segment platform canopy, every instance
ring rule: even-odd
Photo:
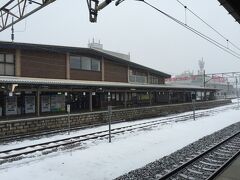
[[[129,83],[115,82],[95,81],[76,80],[56,79],[50,79],[38,78],[18,77],[4,76],[0,76],[0,85],[7,84],[29,85],[34,86],[34,85],[43,86],[59,86],[59,87],[63,86],[70,87],[68,86],[74,87],[78,87],[83,88],[81,87],[96,88],[102,87],[109,88],[129,88],[148,89],[158,89],[179,90],[203,90],[216,91],[219,89],[214,88],[194,86],[186,85],[176,85],[156,84],[137,84]]]
[[[229,13],[230,14],[234,17],[237,22],[240,23],[240,0],[218,0],[220,3]]]

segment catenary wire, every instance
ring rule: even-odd
[[[193,28],[174,18],[166,13],[165,13],[157,8],[148,3],[143,0],[139,0],[137,1],[141,1],[145,3],[153,8],[157,10],[166,16],[170,18],[181,25],[193,32],[199,36],[203,38],[211,43],[215,45],[221,49],[240,59],[240,54],[237,53],[233,51],[227,47],[221,44],[207,36],[194,29]],[[48,49],[50,48],[39,47],[37,44],[36,46],[40,49],[51,51],[57,53],[62,53],[62,52],[58,50]],[[187,8],[190,12],[195,14],[195,13],[191,11],[183,4],[179,1],[177,0],[180,4]],[[215,31],[225,39],[227,39],[217,31]],[[233,45],[234,44],[229,41],[228,42]],[[207,24],[204,20],[201,21],[205,22]],[[238,48],[237,45],[236,48]],[[229,52],[230,51],[232,52]]]
[[[166,16],[174,21],[188,29],[196,34],[201,37],[213,44],[225,51],[229,53],[238,58],[240,58],[240,54],[239,54],[234,51],[230,49],[229,49],[225,46],[213,39],[193,28],[192,27],[185,24],[181,21],[173,17],[157,8],[143,0],[139,0],[137,1],[141,1],[145,3],[149,6],[153,8]],[[230,51],[232,52],[229,52]]]
[[[211,38],[207,36],[193,28],[187,25],[181,21],[164,12],[156,7],[143,0],[136,0],[142,2],[154,9],[157,10],[157,11],[171,19],[177,23],[181,25],[194,33],[199,36],[216,46],[226,52],[230,54],[239,59],[240,59],[240,55],[234,51],[229,49],[225,46]]]
[[[184,4],[179,0],[176,0],[178,3],[182,5],[185,9],[186,11],[186,9],[201,21],[210,28],[224,39],[228,42],[226,43],[229,43],[237,49],[240,50],[240,48],[232,42],[226,37],[219,32],[219,31],[204,20],[202,19],[204,18],[202,18],[190,9]]]

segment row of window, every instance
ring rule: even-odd
[[[150,84],[160,84],[164,82],[161,82],[159,78],[156,76],[150,75],[148,79],[146,78],[148,77],[146,72],[142,72],[135,69],[130,69],[129,72],[129,81],[132,82],[142,83],[146,83],[148,82]]]
[[[4,75],[11,76],[15,75],[15,62],[14,55],[12,54],[5,54],[1,53],[0,56],[0,75]]]
[[[132,82],[141,83],[145,83],[149,82],[147,83],[152,84],[162,84],[160,83],[164,84],[158,79],[160,78],[153,76],[149,76],[149,78],[147,82],[147,77],[147,76],[131,75],[129,75],[129,81]]]
[[[94,58],[82,56],[70,56],[70,68],[73,69],[87,70],[94,71],[100,71],[100,60],[98,60]]]
[[[152,84],[160,84],[159,79],[158,77],[150,75],[149,78],[149,83]]]
[[[133,75],[129,75],[129,81],[133,83],[139,83],[146,84],[147,82],[147,76],[143,76]]]
[[[100,71],[100,64],[101,66],[100,60],[94,58],[83,56],[70,56],[70,68],[73,69],[85,70],[94,71]],[[15,58],[13,54],[0,53],[0,75],[6,75],[11,76],[15,75]],[[130,70],[130,82],[147,83],[147,78],[146,74],[138,72],[139,71],[134,70]],[[158,78],[154,76],[150,76],[149,79],[149,83],[152,84],[159,84],[159,80]]]

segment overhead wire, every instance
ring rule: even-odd
[[[238,55],[236,56],[240,56],[239,54],[229,49],[225,46],[211,38],[207,36],[193,28],[185,24],[181,21],[173,17],[157,8],[143,0],[138,0],[144,2],[148,5],[155,9],[163,14],[176,22],[181,25],[198,35],[205,39],[209,41],[209,40],[213,42],[210,42],[215,44],[213,45],[217,45],[219,48],[223,49],[221,48],[226,48],[222,50],[226,51],[231,54],[235,56]],[[228,52],[230,51],[233,53]],[[220,46],[222,47],[219,47]]]
[[[234,47],[239,50],[240,50],[240,48],[232,42],[226,37],[222,34],[215,28],[208,23],[202,18],[190,9],[184,4],[179,0],[176,0],[177,2],[185,8],[185,10],[187,10],[191,13],[206,25],[219,35],[224,39]]]
[[[207,36],[193,28],[187,25],[187,22],[185,18],[185,23],[177,19],[166,13],[155,7],[147,2],[143,0],[137,0],[143,2],[149,6],[153,8],[161,13],[179,24],[188,29],[199,36],[213,44],[224,51],[234,56],[239,59],[240,59],[240,54],[239,54],[225,46],[211,38]],[[235,47],[240,50],[240,48],[239,48],[225,37],[223,35],[201,18],[195,13],[186,6],[181,2],[178,0],[177,0],[182,6],[197,17],[203,22],[207,25],[222,37]],[[35,45],[36,47],[40,49],[49,51],[62,54],[63,52],[58,50],[54,50],[49,48],[40,47],[39,45]]]
[[[226,52],[230,54],[239,59],[240,59],[240,54],[239,54],[223,45],[215,40],[206,35],[195,29],[190,26],[189,26],[181,21],[168,14],[154,6],[144,0],[136,0],[142,2],[159,12],[169,18],[182,26],[186,28],[194,33],[199,36],[216,46]]]

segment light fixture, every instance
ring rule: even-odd
[[[15,88],[19,85],[17,84],[12,84],[11,92],[14,92]]]

